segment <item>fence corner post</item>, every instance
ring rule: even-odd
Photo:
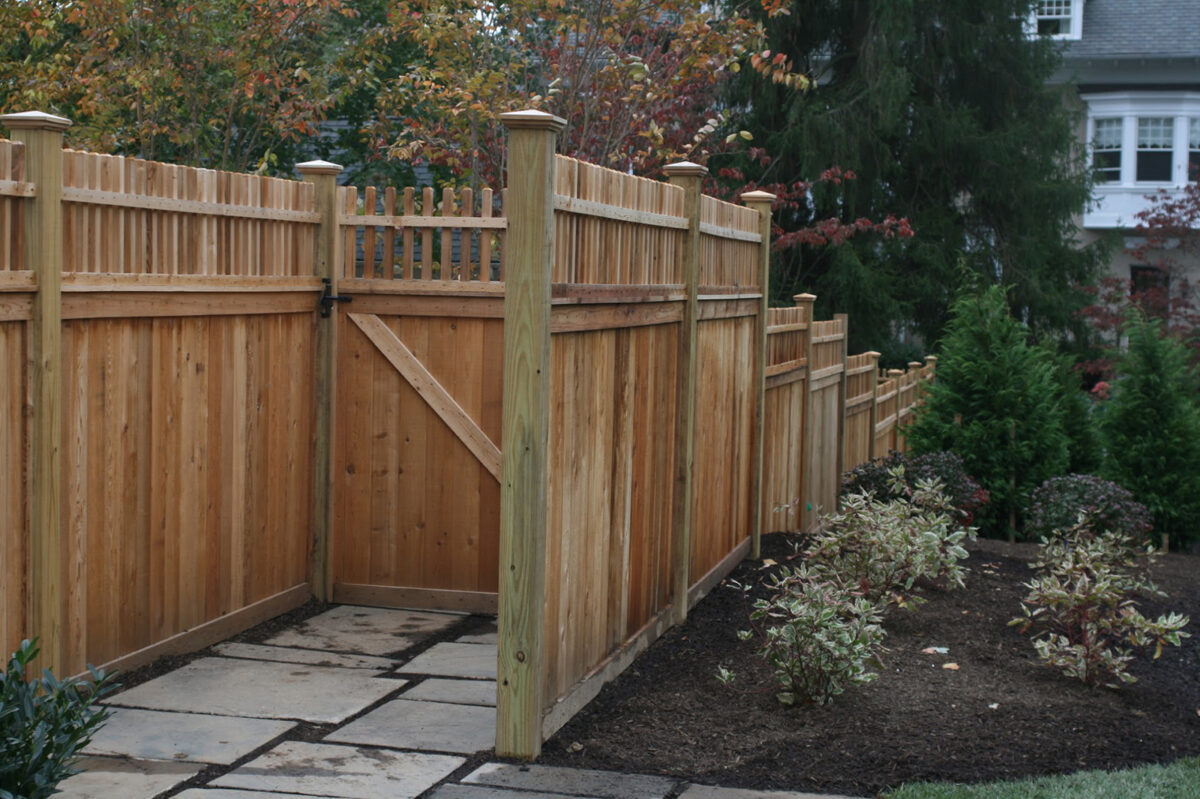
[[[763,523],[762,500],[764,477],[764,460],[765,384],[766,374],[770,257],[772,224],[771,211],[776,195],[763,191],[755,191],[742,194],[741,199],[750,208],[758,212],[760,237],[758,273],[760,296],[755,344],[756,348],[754,367],[755,412],[754,417],[751,494],[751,558],[757,559],[761,557],[761,540]]]
[[[812,390],[814,319],[814,304],[817,296],[807,293],[802,293],[792,296],[795,307],[802,309],[803,322],[806,326],[801,350],[805,366],[804,390],[801,400],[802,413],[800,450],[802,463],[800,485],[800,528],[803,533],[811,529],[815,512],[810,500],[813,495],[811,484],[816,467],[814,463]]]
[[[870,425],[868,454],[870,461],[878,457],[876,441],[877,436],[878,408],[879,362],[882,353],[871,351],[866,354],[872,358],[872,377],[871,390],[872,396],[869,414]]]
[[[499,554],[497,710],[496,755],[534,760],[541,751],[544,702],[544,604],[546,599],[548,455],[550,399],[551,287],[554,246],[555,140],[566,121],[544,112],[530,110],[501,114],[501,120],[509,131],[506,212],[508,223],[506,245],[502,434],[502,469]]]
[[[664,167],[670,183],[684,189],[683,213],[689,222],[681,254],[682,272],[686,296],[678,341],[675,449],[675,475],[673,495],[672,567],[672,599],[674,624],[684,624],[689,609],[691,521],[693,497],[694,447],[694,422],[697,358],[696,351],[699,273],[699,254],[702,182],[708,171],[706,167],[686,161],[671,164]]]
[[[333,506],[332,461],[334,449],[334,417],[336,398],[335,371],[337,331],[337,317],[333,312],[317,320],[315,350],[315,416],[312,516],[312,560],[310,586],[314,597],[322,601],[332,601],[333,583],[330,540],[333,528]],[[317,160],[297,164],[296,169],[305,181],[314,184],[314,209],[320,217],[314,236],[314,275],[328,282],[330,296],[337,296],[339,246],[338,242],[337,175],[344,169],[338,164]]]
[[[62,326],[61,292],[63,265],[62,163],[63,133],[72,123],[69,119],[41,112],[24,112],[0,116],[0,124],[10,130],[14,141],[21,142],[25,147],[26,181],[36,185],[36,193],[25,205],[23,262],[35,274],[36,286],[28,332],[30,418],[29,515],[28,523],[30,570],[29,634],[39,637],[41,665],[61,674],[84,665],[66,663],[66,599],[63,570],[62,467]]]

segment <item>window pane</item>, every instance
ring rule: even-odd
[[[1200,181],[1200,149],[1189,151],[1188,166],[1188,181]]]
[[[1192,150],[1200,150],[1200,117],[1190,118],[1189,141],[1189,148]]]
[[[1093,158],[1093,167],[1095,171],[1095,179],[1099,182],[1109,182],[1120,181],[1120,151],[1095,151]]]
[[[1138,118],[1138,140],[1137,145],[1139,150],[1148,149],[1163,149],[1170,150],[1173,146],[1174,133],[1173,128],[1173,118],[1166,117],[1162,118]]]
[[[1153,150],[1149,151],[1138,151],[1137,156],[1137,170],[1136,181],[1167,181],[1171,180],[1172,154],[1170,150]]]
[[[1117,118],[1103,118],[1095,120],[1095,134],[1093,145],[1095,150],[1110,149],[1120,150],[1122,142],[1123,119]]]
[[[1055,17],[1070,16],[1072,3],[1072,0],[1040,0],[1038,14],[1039,17]]]

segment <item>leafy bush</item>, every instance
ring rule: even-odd
[[[1022,604],[1022,615],[1009,622],[1024,632],[1037,625],[1033,644],[1041,660],[1090,686],[1101,684],[1112,687],[1137,681],[1127,670],[1134,654],[1130,648],[1155,644],[1155,659],[1166,644],[1179,645],[1189,618],[1174,612],[1152,621],[1141,614],[1129,593],[1153,588],[1123,568],[1128,562],[1127,541],[1113,532],[1103,532],[1089,536],[1075,532],[1041,545],[1038,576],[1025,585],[1030,590]]]
[[[920,600],[908,594],[918,580],[944,580],[951,586],[962,586],[964,570],[959,561],[968,557],[962,543],[975,535],[970,528],[964,529],[954,522],[955,508],[934,481],[918,481],[914,489],[907,489],[903,470],[897,469],[891,474],[890,493],[909,493],[908,498],[883,501],[868,493],[843,496],[841,512],[823,517],[806,554],[813,568],[857,588],[868,600],[904,606]]]
[[[98,704],[98,700],[112,691],[111,676],[90,668],[94,682],[91,686],[73,681],[59,681],[46,669],[40,679],[32,678],[26,673],[38,650],[35,643],[25,640],[12,656],[5,673],[0,676],[0,799],[42,799],[57,793],[56,785],[77,771],[74,766],[81,749],[85,747],[110,714],[108,709]]]
[[[1064,427],[1056,370],[1060,368],[1047,352],[1027,343],[1028,331],[1010,316],[1003,289],[995,286],[976,294],[966,293],[956,301],[938,363],[937,376],[904,433],[913,452],[922,453],[950,450],[962,457],[966,469],[989,494],[990,500],[979,515],[980,528],[991,534],[1016,536],[1022,499],[1044,480],[1067,470],[1070,446]]]
[[[1149,511],[1145,506],[1135,500],[1132,493],[1113,482],[1094,475],[1072,474],[1048,479],[1032,493],[1026,517],[1025,533],[1027,537],[1037,539],[1060,537],[1061,532],[1077,527],[1082,514],[1088,521],[1088,526],[1079,529],[1095,528],[1100,531],[1110,531],[1128,539],[1132,545],[1143,544],[1152,529]]]
[[[1135,316],[1126,328],[1130,344],[1117,365],[1118,376],[1100,420],[1107,451],[1105,476],[1128,488],[1152,513],[1155,530],[1169,534],[1174,545],[1186,546],[1200,536],[1200,412],[1195,403],[1196,376],[1188,366],[1188,354],[1182,345],[1164,336],[1159,322]]]
[[[976,514],[988,502],[988,494],[966,471],[961,458],[953,452],[938,451],[917,455],[906,453],[893,453],[883,458],[873,459],[852,469],[844,477],[841,489],[843,494],[859,494],[870,492],[879,500],[905,499],[909,497],[916,483],[921,480],[937,481],[944,493],[959,513],[961,522],[966,525],[972,524]],[[894,490],[892,473],[898,468],[903,468],[906,490]]]
[[[782,690],[776,696],[782,704],[825,704],[851,686],[869,682],[878,676],[868,668],[869,661],[875,658],[884,635],[881,608],[821,571],[801,566],[794,569],[785,568],[771,581],[771,597],[756,601],[750,617],[754,631],[744,631],[738,635],[745,641],[757,635],[761,642],[760,653],[771,665]],[[735,677],[731,672],[722,669],[718,677],[727,683]]]

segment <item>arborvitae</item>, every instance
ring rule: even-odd
[[[1129,347],[1119,360],[1112,395],[1100,420],[1106,448],[1105,475],[1133,492],[1136,499],[1152,510],[1156,532],[1169,534],[1174,545],[1187,545],[1200,538],[1200,413],[1195,402],[1196,376],[1188,365],[1188,354],[1182,345],[1164,335],[1161,322],[1134,315],[1125,328]]]
[[[1045,479],[1063,472],[1069,463],[1068,439],[1065,435],[1053,360],[1045,351],[1027,344],[1027,331],[1010,315],[1003,289],[994,286],[979,293],[967,292],[956,301],[939,358],[936,378],[905,436],[916,453],[950,450],[960,455],[968,472],[990,493],[990,501],[977,519],[984,534],[1016,536],[1019,513],[1029,492]]]
[[[1059,403],[1062,410],[1063,428],[1068,440],[1069,463],[1067,471],[1074,474],[1096,474],[1102,466],[1103,448],[1097,424],[1091,413],[1091,403],[1083,390],[1079,374],[1072,369],[1073,361],[1065,356],[1057,356],[1054,374]]]

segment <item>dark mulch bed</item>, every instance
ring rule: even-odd
[[[771,675],[750,644],[737,641],[736,631],[745,627],[747,608],[738,590],[720,586],[693,610],[686,625],[668,632],[544,747],[541,763],[672,775],[705,783],[731,786],[869,794],[909,781],[932,779],[971,782],[1167,761],[1200,753],[1200,645],[1196,636],[1132,667],[1138,682],[1119,691],[1088,688],[1039,663],[1028,639],[1005,624],[1018,613],[1033,546],[982,540],[972,547],[966,591],[926,592],[929,602],[914,611],[894,610],[887,619],[884,664],[878,681],[843,694],[826,707],[786,708],[775,702]],[[1142,599],[1140,608],[1148,615],[1176,609],[1193,617],[1188,631],[1200,636],[1200,557],[1171,554],[1159,560],[1152,575],[1169,599]],[[764,556],[782,561],[792,552],[784,535],[764,537]],[[747,560],[731,577],[744,582],[758,581],[765,572]],[[722,686],[714,676],[720,664],[740,675],[733,688]],[[930,646],[949,647],[946,655],[921,654]]]

